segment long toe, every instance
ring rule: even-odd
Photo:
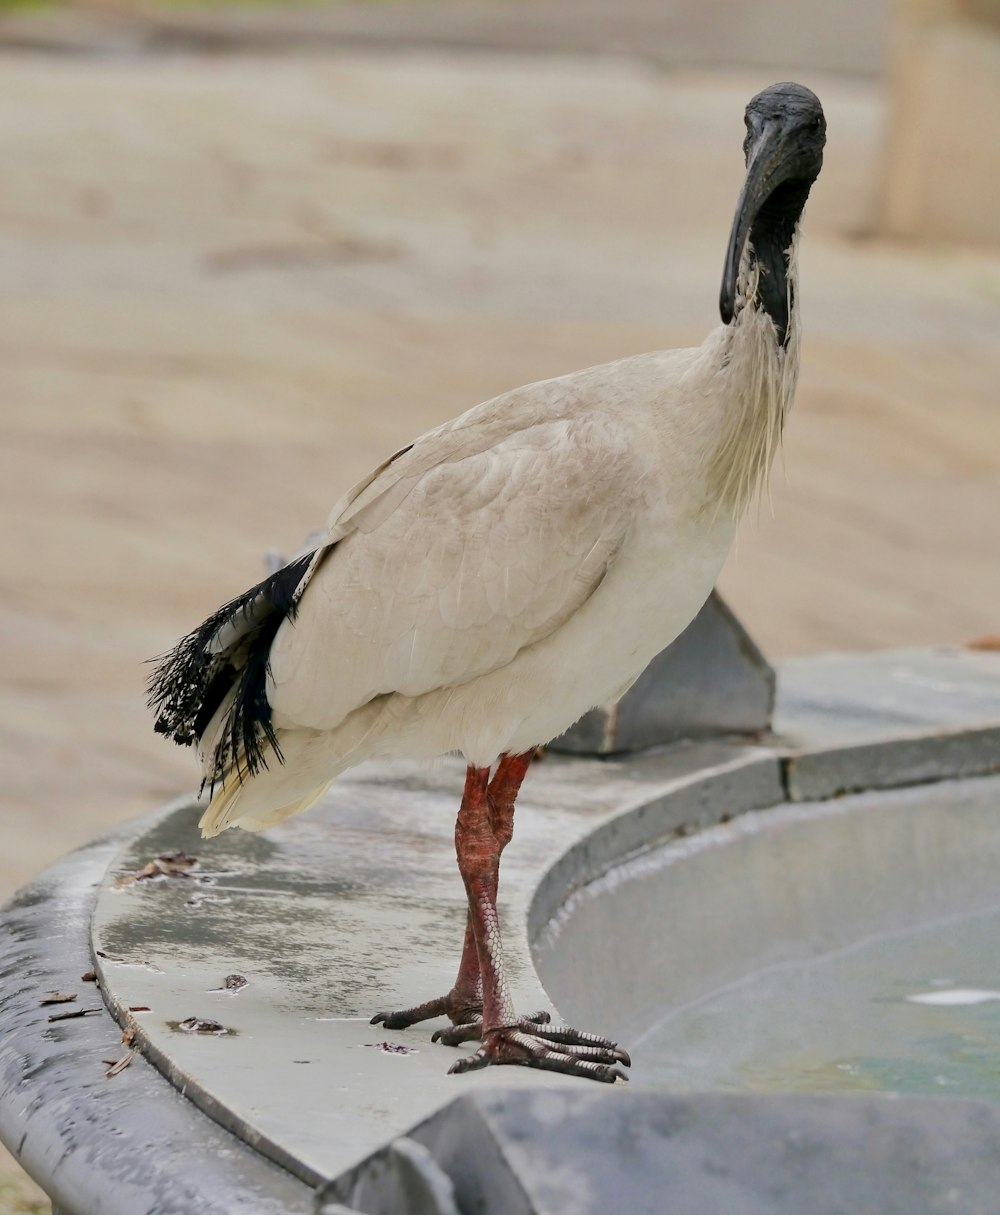
[[[536,1025],[530,1027],[530,1031],[538,1038],[567,1047],[582,1048],[593,1048],[607,1053],[610,1057],[608,1061],[612,1061],[631,1066],[631,1059],[628,1053],[616,1043],[608,1038],[566,1026]]]
[[[458,1046],[469,1041],[482,1039],[482,1017],[480,1016],[468,1022],[437,1030],[432,1035],[432,1042],[450,1046]],[[550,1022],[550,1015],[545,1009],[519,1018],[517,1027],[529,1033],[540,1033],[542,1028]],[[604,1040],[595,1038],[595,1041],[603,1042]]]
[[[609,1040],[593,1035],[578,1035],[588,1040],[584,1043],[553,1040],[534,1022],[529,1029],[522,1028],[522,1024],[490,1030],[476,1053],[459,1060],[449,1069],[451,1073],[461,1073],[491,1065],[519,1065],[613,1083],[617,1080],[627,1081],[628,1077],[618,1064],[629,1064],[628,1054]]]
[[[370,1019],[370,1024],[382,1024],[388,1029],[404,1029],[424,1020],[446,1015],[448,1011],[448,997],[442,997],[409,1009],[378,1012]]]
[[[432,1035],[431,1041],[449,1046],[457,1046],[469,1041],[479,1041],[482,1037],[482,1017],[476,1019],[466,1023],[436,1030]]]
[[[371,1019],[370,1024],[382,1024],[389,1029],[403,1029],[425,1020],[446,1016],[452,1021],[453,1025],[464,1025],[481,1019],[482,1005],[480,1001],[456,993],[454,989],[445,996],[430,1000],[408,1009],[378,1012]]]

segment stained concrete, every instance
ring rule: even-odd
[[[129,1067],[108,1078],[109,1064],[129,1054],[120,1027],[105,1010],[98,989],[80,978],[91,969],[90,920],[101,878],[129,835],[150,825],[135,823],[60,860],[3,908],[0,938],[0,1136],[29,1174],[41,1180],[58,1211],[70,1215],[231,1215],[236,1209],[267,1215],[306,1215],[313,1208],[308,1187],[259,1155],[246,1142],[199,1115],[192,1124],[193,1107],[140,1053],[132,1053]],[[40,1002],[53,991],[77,993],[76,1008],[97,1009],[95,1014],[55,1023],[48,1018],[65,1006],[45,1006]],[[27,1196],[14,1210],[40,1210]]]
[[[339,781],[316,810],[260,837],[232,831],[206,843],[197,839],[195,811],[175,813],[129,843],[110,868],[93,919],[93,939],[105,994],[124,1021],[131,1006],[152,1009],[132,1016],[146,1053],[205,1110],[310,1183],[337,1174],[462,1090],[548,1087],[567,1078],[516,1068],[491,1069],[459,1078],[446,1075],[457,1051],[430,1042],[432,1023],[397,1032],[368,1024],[374,1011],[406,1006],[446,992],[454,980],[465,922],[464,892],[454,864],[453,825],[464,767],[453,759],[427,771],[411,766],[365,765]],[[532,773],[519,800],[517,830],[504,858],[500,908],[514,1004],[525,1012],[552,1007],[532,964],[526,929],[527,907],[540,877],[575,842],[583,849],[594,830],[648,810],[624,847],[669,834],[677,820],[655,818],[672,793],[728,773],[733,792],[742,784],[745,799],[717,797],[716,815],[747,808],[741,773],[762,765],[771,770],[771,783],[756,805],[780,796],[776,759],[736,744],[681,747],[623,762],[546,757]],[[192,877],[121,883],[150,859],[169,848],[182,849],[200,858]],[[181,1033],[175,1026],[192,1016],[217,1020],[228,1032],[222,1036]],[[220,989],[230,972],[246,976],[247,986],[234,994]]]

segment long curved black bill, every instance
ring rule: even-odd
[[[738,275],[745,246],[759,211],[781,179],[784,159],[782,134],[779,125],[768,122],[752,145],[745,181],[739,197],[729,240],[720,295],[720,315],[724,324],[729,324],[734,317]]]

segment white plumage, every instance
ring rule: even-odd
[[[613,1080],[624,1054],[605,1041],[561,1038],[555,1063],[537,1023],[515,1019],[505,994],[495,904],[499,855],[510,836],[514,801],[532,749],[560,733],[592,706],[614,702],[691,620],[711,591],[728,553],[739,518],[768,474],[794,393],[799,357],[796,250],[799,215],[822,162],[825,125],[819,101],[806,89],[788,83],[763,91],[747,106],[747,178],[732,229],[720,302],[722,322],[698,348],[639,355],[520,388],[473,408],[396,453],[341,499],[313,556],[291,564],[214,615],[178,645],[154,677],[153,700],[162,710],[156,727],[184,744],[197,740],[214,796],[200,823],[207,836],[237,825],[256,831],[309,806],[341,771],[371,757],[428,757],[458,750],[470,765],[459,825],[459,864],[469,892],[470,926],[456,987],[445,1000],[383,1017],[390,1026],[441,1013],[469,1018],[485,999],[483,1046],[471,1062],[526,1062]]]

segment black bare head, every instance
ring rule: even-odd
[[[761,269],[759,288],[760,300],[775,324],[780,342],[785,340],[788,321],[787,253],[809,192],[821,169],[826,135],[826,123],[821,104],[815,94],[799,84],[788,82],[772,85],[755,96],[747,106],[745,116],[747,132],[744,144],[747,174],[734,217],[720,295],[720,311],[723,322],[729,324],[734,318],[738,273],[748,239]]]

